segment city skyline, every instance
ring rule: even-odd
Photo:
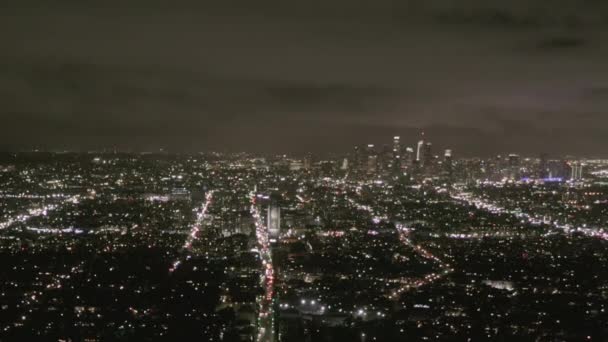
[[[135,154],[152,154],[185,155],[212,153],[227,154],[248,154],[264,156],[273,156],[281,155],[297,157],[304,157],[308,155],[313,155],[325,158],[333,158],[352,154],[353,148],[370,148],[379,153],[385,148],[389,148],[398,154],[402,154],[411,149],[415,159],[419,162],[419,156],[422,152],[423,145],[418,145],[422,143],[433,145],[433,141],[421,130],[418,136],[413,138],[409,141],[398,135],[387,137],[383,140],[371,142],[367,140],[348,146],[343,150],[332,150],[312,151],[308,150],[296,151],[285,150],[279,151],[233,150],[218,149],[214,150],[173,150],[162,147],[151,150],[132,148],[119,148],[115,146],[106,146],[90,149],[60,148],[38,147],[39,146],[17,148],[5,150],[0,150],[0,154],[29,153],[110,153]],[[540,150],[536,151],[501,150],[489,151],[485,154],[476,154],[468,150],[456,150],[449,143],[445,145],[435,145],[433,156],[440,157],[447,153],[451,156],[455,154],[457,158],[482,158],[507,157],[511,154],[516,154],[526,158],[544,158],[549,157],[553,159],[604,159],[602,154],[561,154],[555,151]],[[397,143],[400,147],[400,151],[394,151]]]

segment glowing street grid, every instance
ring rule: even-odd
[[[213,197],[213,191],[209,191],[206,195],[205,201],[202,206],[199,210],[196,215],[196,220],[191,229],[182,248],[182,254],[186,254],[184,258],[189,259],[191,256],[187,254],[191,251],[193,243],[198,239],[201,228],[204,222],[207,217],[207,213],[208,209],[211,204]],[[168,271],[173,272],[181,265],[182,261],[182,257],[180,257],[173,262],[171,267]]]
[[[512,166],[478,169],[479,162],[462,159],[409,163],[402,167],[373,158],[299,159],[287,156],[264,157],[244,154],[170,155],[102,154],[51,155],[30,160],[28,155],[0,173],[4,186],[0,191],[0,259],[5,266],[0,271],[0,339],[15,340],[85,340],[317,341],[488,340],[542,337],[551,340],[604,340],[608,315],[608,281],[605,230],[608,220],[608,193],[605,189],[607,161],[574,161],[576,179],[519,177]],[[520,173],[526,173],[541,162],[522,159]],[[589,170],[581,175],[580,164]]]
[[[520,209],[509,209],[499,204],[479,196],[475,196],[472,192],[454,190],[451,196],[457,201],[463,202],[494,214],[508,214],[513,215],[524,222],[536,225],[546,225],[567,234],[580,233],[590,237],[608,240],[608,232],[605,228],[581,226],[576,226],[569,223],[562,223],[556,220],[552,220],[542,215],[526,213]]]
[[[400,281],[401,286],[397,289],[391,292],[389,297],[396,300],[404,291],[428,285],[448,274],[453,271],[450,265],[444,262],[438,257],[420,245],[414,244],[408,236],[411,230],[398,222],[394,224],[401,242],[406,246],[412,249],[424,258],[432,261],[438,265],[441,271],[437,273],[433,273],[425,275],[420,279],[412,280],[405,278]],[[369,205],[364,205],[357,202],[352,195],[347,198],[349,202],[359,210],[365,211],[373,218],[372,221],[377,224],[384,220],[388,220],[387,215],[379,215],[377,211]],[[340,181],[332,183],[338,185],[344,190],[348,183]],[[346,193],[357,194],[356,188],[351,191],[346,191]]]

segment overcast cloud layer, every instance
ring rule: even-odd
[[[225,2],[211,7],[194,3],[114,2],[84,5],[74,1],[57,4],[26,2],[0,7],[0,120],[0,150],[36,147],[84,150],[107,147],[149,151],[162,147],[175,151],[215,150],[280,152],[347,151],[356,143],[389,143],[393,134],[413,144],[422,129],[436,145],[454,148],[459,155],[490,154],[506,152],[568,154],[608,156],[608,4],[600,0],[544,1],[387,1],[330,1],[282,2]]]

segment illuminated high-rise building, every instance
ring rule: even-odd
[[[272,200],[269,205],[267,211],[267,226],[269,234],[269,238],[274,240],[278,239],[280,233],[281,219],[281,213],[280,207],[276,200]]]
[[[377,171],[377,167],[378,159],[377,154],[375,150],[375,146],[372,144],[368,144],[367,146],[365,156],[366,154],[366,161],[365,170],[367,175],[374,175]]]
[[[397,162],[401,157],[401,151],[400,136],[394,136],[393,141],[393,157]]]
[[[308,153],[305,157],[303,163],[303,168],[306,170],[310,170],[312,167],[313,159],[312,154]]]
[[[433,159],[432,150],[432,143],[430,142],[426,142],[424,145],[424,150],[422,158],[422,162],[424,166],[428,166],[432,164]]]
[[[401,161],[402,155],[401,157],[402,150],[401,152],[400,136],[394,136],[393,141],[392,158],[392,162],[391,164],[393,173],[397,174],[400,172],[401,168]]]
[[[521,164],[521,160],[519,155],[517,154],[509,154],[508,157],[508,177],[511,179],[515,179],[519,177],[519,173]]]
[[[583,178],[583,164],[579,162],[574,162],[570,164],[571,170],[571,175],[570,179],[575,181],[582,180]]]
[[[445,165],[447,165],[451,166],[453,162],[453,158],[452,151],[451,149],[446,149],[444,152],[444,159],[443,161]]]
[[[420,163],[421,161],[422,163],[423,152],[424,154],[424,144],[425,146],[424,140],[420,140],[417,144],[416,157],[416,162]]]
[[[425,142],[424,137],[425,133],[423,132],[421,132],[421,139],[418,141],[416,151],[416,162],[418,163],[422,163],[424,158],[424,150]]]
[[[344,158],[341,166],[341,170],[343,170],[344,171],[349,169],[349,162],[347,158]]]
[[[415,156],[414,149],[411,147],[407,147],[405,150],[405,152],[402,159],[402,167],[410,167],[414,161],[415,160]]]
[[[451,180],[453,175],[453,161],[452,150],[450,149],[446,149],[444,153],[443,167],[445,174],[449,180]]]
[[[363,162],[363,154],[360,147],[355,145],[354,149],[353,158],[352,156],[351,170],[356,174],[357,174],[361,171]]]

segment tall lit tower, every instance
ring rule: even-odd
[[[424,151],[423,149],[425,144],[423,139],[417,142],[416,158],[416,162],[421,162],[422,158],[422,155]]]
[[[401,153],[400,136],[394,136],[393,143],[393,158],[396,160],[400,159]]]
[[[361,165],[362,163],[362,152],[359,146],[355,146],[353,155],[351,168],[354,172],[355,173],[359,174],[360,171],[362,167]]]
[[[303,166],[305,170],[310,170],[312,166],[312,160],[313,158],[311,153],[307,153],[304,159]]]
[[[579,180],[583,179],[583,164],[579,162],[574,162],[570,164],[571,168],[571,180]]]
[[[396,174],[398,174],[401,168],[401,152],[400,136],[394,136],[393,143],[393,148],[392,152],[393,156],[392,167],[392,171]]]
[[[416,161],[417,163],[421,163],[423,161],[424,157],[424,148],[425,144],[424,135],[425,135],[423,130],[421,133],[421,138],[418,142],[417,144],[416,155]]]
[[[432,154],[432,143],[430,142],[426,142],[424,145],[424,150],[422,158],[423,165],[428,166],[431,164],[432,164],[433,155]]]
[[[444,157],[445,161],[451,161],[452,159],[452,150],[450,149],[446,149],[444,153]]]
[[[453,171],[453,157],[452,150],[450,149],[446,149],[444,153],[444,169],[446,173],[446,174],[450,180],[452,179]]]
[[[520,156],[517,154],[509,154],[508,157],[508,173],[509,178],[514,179],[518,178],[519,177],[520,165]]]
[[[344,158],[341,166],[341,170],[348,170],[349,168],[349,163],[347,158]]]
[[[281,220],[280,207],[276,200],[271,200],[267,210],[267,226],[269,234],[269,238],[275,240],[279,237],[280,231]]]
[[[406,147],[404,157],[402,161],[402,166],[409,167],[411,166],[414,160],[414,149],[411,147]]]

